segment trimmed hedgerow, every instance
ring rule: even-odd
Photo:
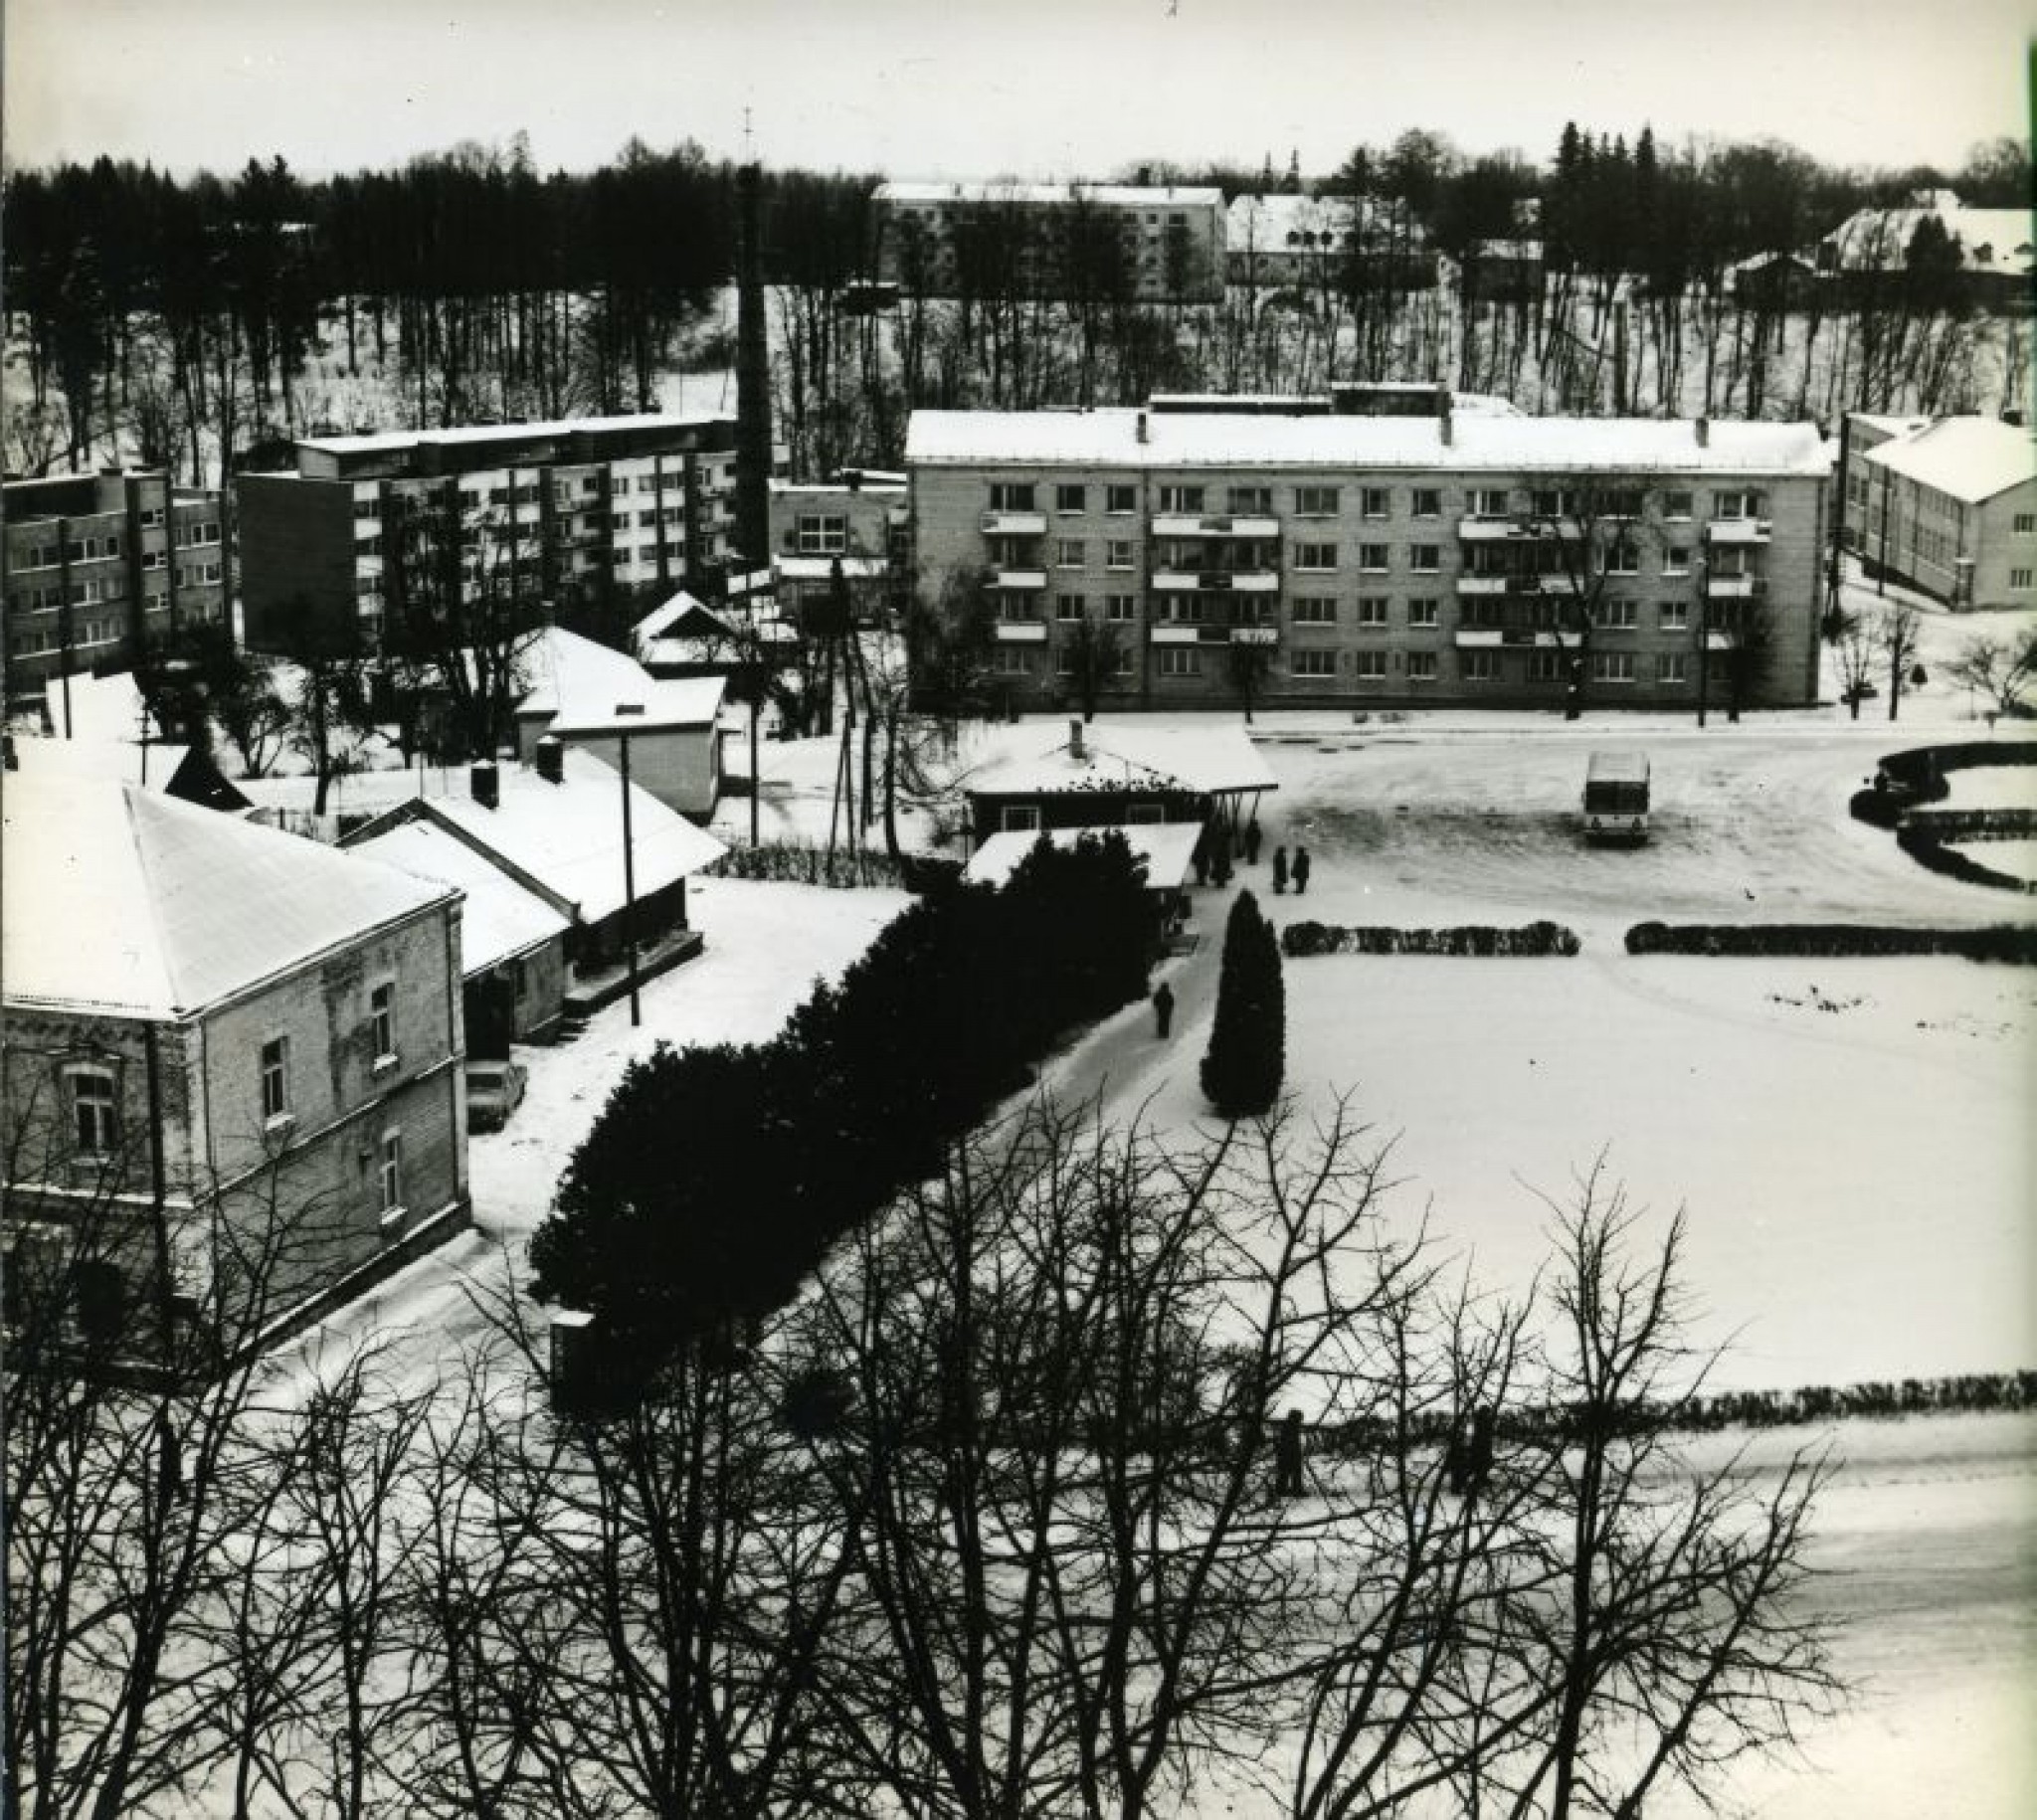
[[[907,856],[896,861],[883,852],[835,850],[784,842],[767,842],[752,846],[733,847],[703,869],[705,875],[777,882],[794,882],[836,888],[887,888],[924,890],[928,885],[912,881],[945,870],[959,877],[958,863]]]
[[[1384,926],[1339,927],[1305,920],[1284,926],[1281,947],[1288,957],[1301,958],[1331,954],[1519,957],[1575,956],[1579,951],[1579,940],[1571,929],[1543,920],[1516,928],[1476,925],[1405,929]]]
[[[1987,866],[1959,847],[1950,844],[1935,830],[1905,826],[1897,829],[1895,837],[1900,848],[1919,863],[1935,871],[1972,884],[2022,893],[2037,891],[2037,883]]]
[[[1835,958],[1940,955],[2023,965],[2037,965],[2037,926],[1997,925],[1968,929],[1833,924],[1680,925],[1646,922],[1630,927],[1625,936],[1626,951],[1634,955],[1667,954],[1713,957],[1769,957]]]
[[[836,1237],[858,1225],[904,1185],[940,1169],[946,1146],[1031,1077],[1032,1066],[1063,1034],[1144,995],[1157,932],[1146,885],[1121,834],[1056,848],[1042,839],[1000,890],[976,884],[937,888],[900,912],[835,986],[820,984],[775,1040],[761,1045],[657,1050],[631,1064],[563,1175],[554,1206],[530,1243],[535,1295],[597,1316],[610,1395],[626,1396],[681,1345],[722,1335],[785,1301]]]

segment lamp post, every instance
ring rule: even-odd
[[[1709,561],[1701,552],[1696,558],[1694,568],[1697,584],[1697,610],[1698,673],[1697,726],[1702,729],[1706,726],[1709,688]]]
[[[624,921],[632,1026],[641,1025],[636,925],[636,897],[634,881],[634,848],[631,792],[630,735],[627,730],[618,728],[622,806],[625,892]]]

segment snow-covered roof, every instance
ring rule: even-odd
[[[1426,247],[1427,232],[1412,221],[1394,225],[1389,212],[1369,201],[1361,204],[1349,197],[1273,193],[1235,195],[1226,206],[1225,237],[1229,253],[1327,252],[1347,248],[1356,234],[1369,243],[1379,242],[1397,227],[1413,249]]]
[[[466,798],[426,799],[418,813],[440,822],[481,850],[497,856],[561,908],[575,908],[582,919],[596,922],[624,906],[626,893],[619,773],[597,757],[569,746],[562,751],[562,783],[552,784],[530,767],[502,765],[498,773],[498,806],[491,811]],[[635,888],[642,899],[713,861],[726,849],[720,843],[634,783],[630,787]]]
[[[528,688],[516,711],[519,716],[547,716],[558,732],[584,732],[615,720],[617,707],[628,703],[642,708],[629,724],[644,727],[710,725],[718,710],[723,685],[717,677],[667,681],[655,679],[634,658],[560,628],[546,628],[519,655],[517,664]]]
[[[132,671],[122,671],[100,676],[76,672],[67,679],[53,678],[46,683],[45,702],[49,723],[57,736],[105,742],[135,741],[141,736],[145,710],[142,696]],[[147,715],[148,737],[159,740],[164,730],[152,714]]]
[[[1240,729],[1216,726],[1167,729],[1093,724],[1082,729],[1081,754],[1077,757],[1065,728],[1035,731],[1031,750],[1018,749],[973,776],[966,787],[971,795],[1042,795],[1117,787],[1157,790],[1182,790],[1200,795],[1276,789],[1277,785],[1263,758]]]
[[[1825,237],[1824,244],[1834,250],[1840,269],[1850,271],[1901,270],[1916,229],[1926,217],[1936,217],[1959,245],[1963,270],[2005,276],[2029,275],[2033,269],[2033,226],[2031,212],[2019,209],[1989,209],[1960,207],[1950,192],[1937,192],[1928,206],[1860,210]]]
[[[1437,418],[1147,412],[1144,441],[1136,409],[1113,408],[1088,411],[915,411],[909,424],[906,455],[915,465],[1018,466],[1088,463],[1157,470],[1203,467],[1282,467],[1324,470],[1435,469],[1470,472],[1660,472],[1821,476],[1829,472],[1815,425],[1713,421],[1703,446],[1689,420],[1542,418],[1453,411],[1449,443]]]
[[[706,615],[718,625],[724,625],[712,609],[685,590],[681,589],[637,622],[632,630],[633,642],[641,649],[646,642],[665,635],[685,616],[696,613]]]
[[[1079,199],[1099,204],[1132,208],[1195,205],[1222,206],[1222,191],[1214,187],[1151,187],[1087,184],[1042,184],[988,182],[949,183],[901,181],[880,183],[872,194],[875,201],[922,204],[955,203],[1064,204]]]
[[[2037,478],[2037,449],[2028,430],[1986,417],[1968,416],[1943,419],[1909,435],[1896,437],[1866,452],[1863,459],[1971,504]]]
[[[1200,822],[1066,827],[1047,831],[1044,835],[1057,848],[1072,849],[1083,836],[1123,835],[1134,859],[1145,867],[1147,885],[1154,889],[1179,889],[1192,871],[1195,851],[1203,831]],[[971,858],[964,873],[967,881],[1002,885],[1043,835],[1035,831],[1000,832],[989,837]]]
[[[536,440],[580,434],[637,431],[686,430],[722,421],[723,413],[683,413],[582,418],[456,427],[447,429],[299,438],[294,446],[334,455],[359,455],[435,446],[455,446],[506,440]]]
[[[418,877],[456,887],[464,894],[462,925],[462,969],[469,978],[565,934],[570,922],[557,908],[497,867],[480,852],[429,819],[401,822],[346,849]]]
[[[69,777],[131,784],[163,792],[191,752],[188,746],[151,741],[88,738],[22,737],[12,743],[18,771],[31,776]]]
[[[1852,421],[1870,428],[1887,437],[1902,437],[1912,435],[1928,427],[1933,420],[1927,416],[1899,416],[1869,413],[1854,413]]]
[[[1545,254],[1545,243],[1539,239],[1525,238],[1503,239],[1496,238],[1474,241],[1466,251],[1469,259],[1491,259],[1519,261],[1532,263],[1543,261]]]
[[[123,784],[20,771],[8,778],[4,796],[4,904],[0,904],[0,975],[8,1001],[166,1017],[212,1005],[452,896],[450,889],[341,851]]]

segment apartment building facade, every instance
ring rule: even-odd
[[[878,277],[914,294],[936,296],[1027,295],[1057,297],[1122,295],[1139,301],[1217,301],[1225,284],[1225,208],[1221,190],[1211,187],[885,182],[873,193]]]
[[[179,626],[225,623],[228,586],[219,492],[176,486],[160,471],[134,470],[10,481],[0,491],[5,523],[0,590],[4,590],[9,697],[34,694],[63,674],[103,673],[130,667],[142,642]]]
[[[859,619],[874,619],[879,612],[901,610],[911,587],[911,544],[905,475],[852,469],[831,482],[773,481],[770,494],[771,567],[780,613],[797,622],[810,604],[825,601],[832,591],[837,562]]]
[[[1931,420],[1856,414],[1848,419],[1844,475],[1846,540],[1871,569],[1941,600],[1956,610],[2037,606],[2037,448],[2025,427],[1976,416]]]
[[[421,585],[404,552],[439,547],[447,526],[458,524],[460,586],[469,591],[492,587],[527,602],[606,604],[618,592],[685,587],[715,599],[721,592],[735,521],[735,422],[732,416],[646,416],[299,440],[293,471],[240,476],[236,489],[247,642],[256,649],[284,652],[311,643],[372,651],[405,609],[405,588]]]
[[[1172,401],[1192,408],[1013,414],[918,412],[911,423],[907,458],[921,578],[979,574],[995,607],[993,666],[1017,702],[1043,707],[1074,701],[1102,626],[1113,662],[1100,695],[1107,706],[1164,708],[1259,701],[1315,705],[1559,705],[1574,685],[1595,705],[1695,706],[1702,696],[1779,707],[1817,699],[1819,568],[1825,530],[1827,461],[1814,425],[1542,419],[1456,410],[1446,393],[1429,417],[1342,415],[1323,400],[1230,413],[1219,400]]]

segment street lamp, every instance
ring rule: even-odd
[[[1697,708],[1697,726],[1702,729],[1706,726],[1709,686],[1709,562],[1701,552],[1695,559],[1694,566],[1697,588],[1698,689]]]

